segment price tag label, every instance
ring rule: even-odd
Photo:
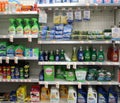
[[[12,41],[13,43],[13,35],[10,35],[10,39],[9,37],[11,43]]]
[[[67,64],[67,69],[70,69],[70,64]]]
[[[76,69],[76,63],[73,64],[73,69]]]
[[[48,82],[45,82],[45,88],[48,88]]]
[[[81,89],[81,83],[79,81],[78,86],[78,88]]]
[[[15,57],[14,60],[15,63],[18,64],[18,57]]]
[[[2,57],[0,57],[0,64],[2,64]]]
[[[30,34],[28,37],[28,42],[32,42],[32,36]]]
[[[59,88],[59,82],[56,82],[56,88]]]
[[[9,64],[9,57],[6,57],[6,63]]]

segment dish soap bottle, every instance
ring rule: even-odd
[[[10,23],[9,30],[8,28],[9,35],[15,35],[16,34],[15,21],[14,19],[9,19]]]
[[[64,50],[62,49],[60,53],[60,61],[65,61]]]
[[[78,60],[79,61],[83,61],[84,59],[84,54],[83,56],[84,53],[81,45],[80,47],[77,54]]]
[[[92,61],[96,61],[97,59],[97,55],[96,48],[93,47],[92,51],[91,58]]]
[[[84,53],[84,60],[86,61],[90,61],[90,51],[87,45],[85,52]]]
[[[17,25],[16,30],[16,34],[19,35],[23,35],[23,30],[22,19],[18,18],[17,20],[16,18]]]
[[[32,34],[37,35],[39,32],[39,26],[38,28],[37,18],[32,18],[33,26],[32,24],[31,32]]]
[[[104,60],[104,52],[102,46],[101,46],[99,51],[98,52],[98,60],[99,62],[103,62]]]
[[[50,51],[49,60],[50,61],[54,61],[54,56],[53,51]]]
[[[24,34],[28,35],[31,34],[31,28],[29,22],[31,21],[27,18],[25,18],[24,21],[25,24],[24,29]]]
[[[72,58],[72,61],[77,61],[77,58],[76,47],[73,47],[72,56],[71,60]]]

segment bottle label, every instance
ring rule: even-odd
[[[116,53],[113,55],[113,61],[117,61],[118,57]]]
[[[9,29],[9,35],[15,35],[16,34],[15,30],[16,29],[12,27],[10,28]]]
[[[30,34],[31,32],[30,28],[29,27],[25,27],[24,30],[24,34]]]
[[[78,60],[81,60],[81,62],[84,58],[82,53],[81,52],[78,56]]]
[[[79,92],[78,95],[78,103],[86,103],[85,99]]]
[[[92,55],[92,60],[95,61],[96,59],[96,55]]]
[[[110,93],[109,96],[109,103],[116,103],[115,97]]]
[[[104,57],[103,59],[103,55],[100,55],[98,58],[99,61],[103,61]]]
[[[19,27],[15,30],[17,31],[17,35],[23,35],[23,29]]]
[[[99,94],[99,101],[98,99],[99,102],[97,103],[106,103],[105,98],[100,92]]]

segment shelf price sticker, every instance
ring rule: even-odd
[[[59,82],[56,82],[56,88],[59,88]]]
[[[70,69],[70,64],[67,64],[67,69]]]
[[[14,60],[15,63],[18,64],[18,57],[15,57]]]
[[[73,64],[73,69],[76,69],[76,63]]]
[[[48,88],[48,82],[45,82],[45,88]]]
[[[28,42],[32,42],[32,36],[30,34],[28,37]]]
[[[13,43],[13,35],[10,35],[10,39],[9,37],[11,43],[12,41]]]
[[[78,82],[78,88],[81,89],[81,84],[82,83]]]
[[[11,58],[7,57],[6,58],[6,63],[9,64],[9,59]]]
[[[2,57],[0,57],[0,64],[2,64]]]

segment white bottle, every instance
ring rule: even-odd
[[[89,87],[88,90],[87,99],[87,103],[97,103],[97,92],[91,87]]]
[[[67,103],[77,103],[77,93],[75,89],[71,86],[70,86],[68,90],[68,94]]]
[[[59,97],[60,99],[59,93],[59,89],[55,87],[51,87],[50,96],[50,103],[59,103]]]

